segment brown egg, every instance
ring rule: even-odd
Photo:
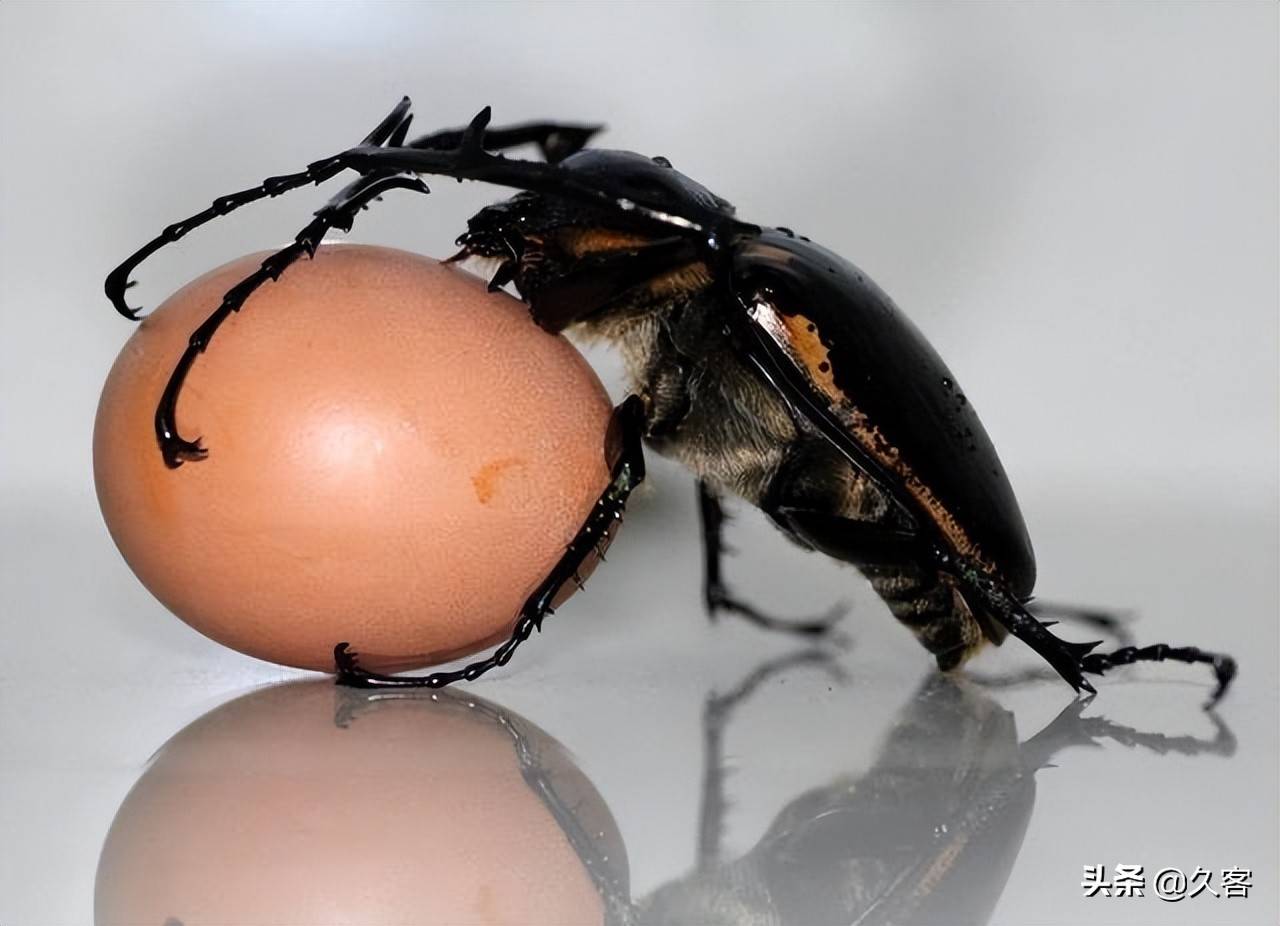
[[[176,411],[179,433],[202,439],[208,458],[166,469],[152,424],[158,398],[191,333],[264,255],[252,255],[218,268],[180,290],[140,324],[109,373],[98,410],[94,438],[95,480],[105,522],[129,566],[162,604],[202,633],[244,653],[291,666],[328,670],[334,644],[350,640],[365,666],[397,670],[428,665],[489,646],[509,633],[522,603],[559,558],[608,481],[604,444],[611,404],[596,376],[569,342],[536,328],[522,303],[487,288],[474,276],[424,257],[386,248],[345,245],[324,248],[260,289],[221,329],[189,374]]]
[[[612,896],[627,898],[627,856],[611,814],[596,789],[552,738],[520,716],[478,699],[420,692],[392,698],[308,682],[276,686],[238,698],[195,721],[161,748],[117,812],[100,855],[95,892],[96,926],[157,925],[175,921],[187,926],[382,926],[442,924],[599,924],[603,918],[602,900],[589,870],[596,871]]]

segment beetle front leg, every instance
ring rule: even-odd
[[[216,218],[263,199],[276,197],[310,184],[320,185],[348,168],[345,163],[330,159],[321,165],[310,165],[302,171],[268,178],[257,186],[219,197],[206,209],[170,225],[114,269],[106,278],[104,288],[107,296],[119,313],[132,320],[138,320],[140,309],[127,305],[124,293],[135,284],[130,278],[139,265],[156,252]],[[496,151],[528,144],[535,144],[549,163],[555,163],[581,149],[601,127],[597,125],[550,123],[529,123],[486,130],[484,141],[485,150]],[[420,136],[406,142],[405,138],[411,119],[409,98],[405,97],[363,140],[361,147],[386,145],[426,151],[437,151],[458,147],[467,132],[466,128],[449,129]]]
[[[330,165],[320,172],[309,167],[301,172],[267,178],[258,186],[216,198],[207,209],[167,226],[160,234],[137,250],[108,275],[104,284],[105,293],[119,313],[132,320],[140,319],[140,309],[127,305],[124,293],[135,284],[130,278],[135,269],[153,254],[167,245],[178,241],[197,228],[218,217],[265,198],[278,196],[311,183],[320,184],[343,171],[342,165]],[[411,103],[406,95],[393,109],[363,140],[362,145],[379,145],[402,138],[411,118],[409,111]]]
[[[198,356],[203,353],[222,324],[234,313],[239,311],[252,293],[267,280],[275,280],[302,255],[313,256],[327,232],[336,227],[350,232],[356,214],[384,193],[396,188],[410,189],[422,193],[430,192],[425,184],[416,177],[381,172],[360,178],[346,187],[315,214],[315,218],[296,235],[293,243],[266,258],[257,270],[226,293],[220,305],[191,336],[165,387],[155,413],[155,432],[166,466],[174,469],[186,461],[203,459],[207,454],[199,439],[189,440],[178,434],[176,422],[177,401],[187,374]]]
[[[726,518],[718,496],[704,480],[699,480],[698,485],[700,519],[704,557],[703,598],[708,615],[713,621],[720,610],[732,613],[766,629],[812,636],[828,633],[848,609],[843,603],[838,603],[818,618],[794,620],[780,619],[764,613],[733,596],[724,584],[721,571],[723,554],[722,531]]]
[[[615,409],[610,424],[606,452],[612,462],[611,480],[560,560],[523,606],[510,638],[487,657],[459,669],[434,673],[424,676],[398,676],[369,672],[359,667],[358,656],[345,642],[338,644],[334,651],[338,684],[366,688],[407,687],[439,688],[459,681],[475,679],[492,669],[506,664],[517,649],[574,590],[581,588],[586,574],[603,556],[620,526],[628,497],[645,476],[642,442],[647,411],[639,396],[631,396]]]

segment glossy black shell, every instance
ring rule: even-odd
[[[647,157],[630,151],[590,148],[574,154],[562,161],[560,167],[567,172],[604,183],[614,197],[628,197],[659,209],[663,203],[677,204],[679,213],[701,219],[732,215],[733,207],[725,200],[671,166],[665,159]]]
[[[836,386],[863,412],[996,566],[1017,596],[1029,597],[1035,582],[1035,559],[1026,527],[1007,475],[980,420],[949,369],[913,322],[859,268],[824,248],[780,230],[766,230],[759,235],[741,239],[734,246],[734,288],[747,301],[760,287],[771,291],[770,303],[783,315],[801,315],[815,323],[827,350]],[[928,510],[917,504],[912,513],[920,520],[931,520]],[[880,482],[902,479],[882,471],[871,473]],[[900,484],[890,487],[897,498],[905,497]]]

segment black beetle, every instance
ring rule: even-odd
[[[248,203],[355,170],[360,176],[325,205],[291,243],[233,289],[192,337],[159,402],[155,420],[160,449],[171,468],[207,452],[177,432],[174,410],[186,373],[221,325],[264,282],[275,278],[335,227],[350,231],[356,213],[391,188],[430,192],[418,175],[435,174],[508,186],[523,192],[472,217],[457,256],[496,259],[493,289],[512,282],[538,324],[551,332],[572,328],[614,340],[628,361],[636,392],[616,408],[608,448],[614,477],[563,558],[522,609],[510,639],[488,657],[458,670],[411,678],[364,672],[344,643],[334,649],[341,683],[362,686],[440,686],[476,676],[506,662],[606,546],[631,491],[644,477],[642,441],[685,464],[698,476],[706,555],[705,603],[768,626],[820,632],[831,620],[786,625],[731,597],[720,580],[720,492],[731,492],[759,507],[797,543],[859,566],[898,619],[909,626],[943,669],[954,669],[984,645],[1013,633],[1040,654],[1076,690],[1094,691],[1083,673],[1099,674],[1119,664],[1167,659],[1212,665],[1218,682],[1209,704],[1221,697],[1236,672],[1234,659],[1192,647],[1126,646],[1106,655],[1056,636],[1027,609],[1036,576],[1033,552],[1017,502],[989,438],[953,376],[922,334],[862,272],[838,256],[785,228],[765,228],[738,220],[730,204],[674,169],[666,159],[585,147],[597,127],[541,123],[490,130],[488,107],[467,126],[407,140],[410,101],[406,97],[358,146],[213,202],[210,208],[168,228],[108,275],[105,292],[122,315],[139,317],[123,298],[132,271],[150,254],[208,221]],[[539,145],[546,162],[509,159],[500,150],[525,144]]]

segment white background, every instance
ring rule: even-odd
[[[422,129],[462,123],[491,103],[497,123],[539,118],[608,122],[601,144],[664,155],[759,223],[788,225],[856,261],[917,321],[960,377],[1003,457],[1037,546],[1043,596],[1137,609],[1140,639],[1192,642],[1237,653],[1243,674],[1220,712],[1241,743],[1234,759],[1162,757],[1113,747],[1069,753],[1045,774],[1027,839],[992,922],[1276,922],[1277,820],[1277,12],[1274,4],[1086,5],[185,5],[8,3],[0,7],[0,599],[6,653],[0,677],[0,924],[87,922],[97,853],[114,811],[153,750],[190,720],[251,686],[295,675],[220,649],[166,615],[126,571],[96,513],[88,451],[101,380],[130,330],[101,293],[105,272],[163,226],[224,194],[353,144],[406,92]],[[659,463],[608,568],[505,673],[475,687],[546,728],[574,752],[621,822],[638,894],[681,874],[692,863],[701,699],[791,644],[734,626],[708,628],[699,611],[691,484],[678,470]],[[729,844],[746,852],[780,808],[805,788],[865,766],[929,663],[850,573],[788,549],[758,518],[735,522],[733,574],[779,609],[800,612],[851,596],[849,686],[830,694],[813,679],[752,703],[732,734],[735,806]],[[133,299],[151,307],[187,279],[234,256],[287,240],[326,195],[310,189],[210,226],[144,267]],[[1254,868],[1255,891],[1248,901],[1081,901],[1080,865],[1092,862]],[[1095,710],[1143,730],[1207,734],[1201,673],[1163,665],[1105,680]],[[439,183],[431,199],[403,196],[363,215],[352,237],[444,256],[472,210],[502,193]],[[997,692],[1027,737],[1069,700],[1060,683]],[[985,671],[1032,664],[1013,644],[982,660]]]

